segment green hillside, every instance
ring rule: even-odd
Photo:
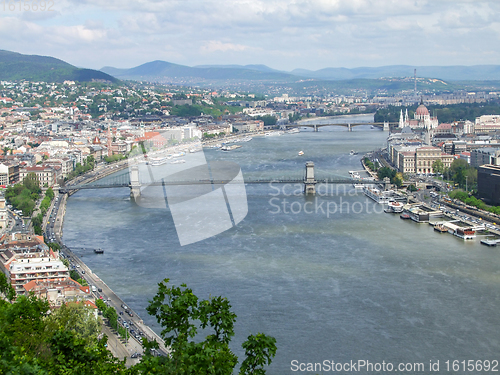
[[[116,82],[117,79],[103,72],[90,69],[81,69],[56,58],[46,56],[30,55],[25,55],[0,49],[0,80],[20,80],[24,79],[34,81],[57,82],[62,82],[65,80],[80,81],[78,82],[101,80]]]

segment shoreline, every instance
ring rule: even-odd
[[[160,353],[166,355],[169,351],[166,347],[163,339],[144,322],[135,311],[134,311],[109,287],[103,279],[92,271],[63,241],[63,228],[67,202],[69,194],[57,194],[60,198],[60,202],[59,207],[55,216],[54,235],[56,241],[61,247],[61,253],[70,261],[70,265],[79,265],[76,269],[80,276],[88,282],[88,284],[96,286],[102,292],[91,292],[96,299],[102,298],[109,306],[113,306],[117,312],[119,314],[128,320],[133,322],[136,331],[144,332],[144,337],[151,341],[158,341],[160,348]],[[130,336],[128,341],[124,343],[118,335],[114,334],[114,338],[108,336],[108,343],[112,342],[115,345],[109,345],[109,351],[114,347],[116,352],[112,353],[117,356],[117,345],[122,345],[128,351],[127,360],[127,364],[133,365],[140,359],[131,359],[130,355],[135,352],[143,352],[142,344],[138,338]],[[124,168],[114,169],[115,165],[112,165],[104,176],[97,178],[93,176],[86,180],[82,180],[86,183],[94,181],[124,169],[128,166],[128,162],[119,166]],[[129,311],[133,314],[129,317],[124,312]],[[103,322],[103,332],[105,329],[105,324]],[[126,310],[121,306],[127,306]],[[109,327],[106,326],[106,329],[110,331]],[[81,271],[85,271],[84,275]]]

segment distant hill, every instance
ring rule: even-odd
[[[66,80],[78,81],[82,82],[89,81],[102,80],[116,82],[117,79],[103,72],[96,70],[78,68],[59,59],[47,56],[28,55],[2,50],[0,50],[0,80],[19,80],[23,79],[35,81],[56,82],[62,82]]]
[[[263,65],[202,65],[191,67],[157,60],[129,69],[119,69],[105,66],[101,71],[121,79],[144,80],[161,82],[172,81],[180,82],[185,79],[192,83],[196,82],[245,80],[290,83],[311,79],[325,81],[372,79],[413,77],[415,67],[417,70],[417,78],[430,78],[448,81],[489,81],[500,80],[500,65],[450,66],[420,66],[398,65],[377,67],[341,68],[326,68],[315,71],[304,69],[296,69],[290,72],[276,70]]]
[[[330,80],[363,79],[374,79],[390,77],[413,77],[415,67],[417,70],[417,77],[435,78],[447,81],[500,80],[500,65],[494,65],[456,66],[417,66],[395,65],[393,66],[371,67],[362,67],[350,69],[344,68],[327,68],[315,71],[303,69],[295,69],[291,73],[298,76],[320,79]]]
[[[252,65],[247,67],[234,65],[230,66],[213,66],[191,67],[158,60],[157,61],[149,62],[133,68],[127,69],[119,69],[111,67],[105,67],[100,70],[117,78],[123,79],[161,81],[165,81],[171,78],[194,78],[204,80],[231,80],[235,79],[242,80],[253,80],[257,81],[261,80],[270,81],[296,81],[297,77],[289,73],[276,71],[261,65]]]
[[[248,65],[203,65],[195,66],[195,68],[216,68],[237,69],[246,69],[260,71],[264,72],[268,72],[287,73],[287,72],[277,70],[261,64],[253,64]]]

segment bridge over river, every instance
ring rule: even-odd
[[[382,129],[384,131],[389,131],[391,127],[397,126],[399,123],[391,122],[370,122],[348,123],[339,123],[331,122],[319,123],[314,123],[307,121],[302,122],[287,124],[283,127],[290,128],[295,128],[308,127],[313,128],[316,133],[320,127],[331,126],[341,126],[346,127],[350,132],[353,128],[357,126],[368,125]]]
[[[130,169],[125,169],[111,177],[84,184],[68,185],[59,189],[60,193],[65,193],[70,195],[81,189],[94,189],[123,188],[127,187],[131,189],[131,197],[136,198],[140,196],[141,187],[146,186],[171,186],[194,185],[224,185],[232,181],[229,179],[219,179],[215,178],[203,179],[166,179],[164,178],[153,181],[150,180],[146,181],[140,179],[138,166],[131,166]],[[381,184],[386,188],[389,181],[378,181],[371,179],[357,179],[336,175],[326,172],[315,173],[314,162],[307,162],[305,166],[305,173],[301,176],[283,176],[274,178],[266,177],[256,177],[248,176],[243,179],[242,183],[246,184],[304,184],[304,194],[316,194],[316,185],[321,184],[362,184],[366,185]]]

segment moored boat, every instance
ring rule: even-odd
[[[434,231],[436,231],[440,233],[444,233],[448,232],[448,229],[441,224],[436,224],[434,227]]]
[[[159,166],[167,163],[168,159],[169,158],[164,157],[162,158],[150,158],[147,164],[151,166]]]

